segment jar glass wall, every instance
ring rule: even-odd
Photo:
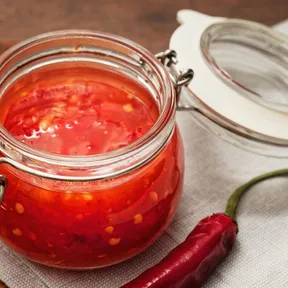
[[[163,233],[173,218],[181,196],[183,183],[184,165],[182,141],[175,123],[175,92],[169,75],[165,68],[154,56],[138,45],[125,39],[107,34],[87,31],[63,31],[42,35],[28,40],[10,49],[0,57],[2,75],[0,79],[0,103],[1,111],[0,140],[1,146],[0,173],[3,177],[2,186],[4,193],[0,208],[0,235],[2,240],[14,250],[31,260],[51,266],[73,269],[89,269],[106,266],[120,262],[137,254],[150,245]],[[5,117],[13,102],[13,95],[22,89],[43,80],[44,76],[63,69],[63,75],[69,75],[68,71],[75,68],[86,71],[95,69],[115,75],[120,79],[123,75],[123,87],[129,81],[147,92],[145,101],[153,102],[159,114],[152,128],[139,139],[129,145],[104,154],[84,156],[76,156],[56,154],[31,147],[15,138],[5,127]]]

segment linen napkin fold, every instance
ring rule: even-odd
[[[133,278],[149,267],[160,261],[167,253],[184,239],[197,223],[201,219],[215,212],[223,211],[227,197],[237,186],[257,175],[275,169],[288,167],[288,159],[275,159],[257,155],[244,151],[225,142],[215,136],[198,124],[188,112],[178,112],[177,120],[185,146],[185,159],[186,163],[184,191],[180,207],[174,220],[164,235],[150,248],[138,256],[123,263],[108,268],[85,272],[73,272],[48,268],[28,261],[14,253],[0,242],[0,278],[11,288],[116,288]],[[273,287],[282,288],[288,288],[288,274],[286,269],[288,261],[288,226],[288,179],[280,178],[264,182],[251,189],[242,203],[239,213],[239,223],[240,231],[237,244],[233,251],[212,276],[205,286],[207,288],[269,288]],[[279,30],[288,34],[288,21],[279,24]]]

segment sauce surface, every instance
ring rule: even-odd
[[[136,87],[131,80],[125,78],[125,87],[119,79],[118,75],[96,70],[91,80],[87,74],[72,72],[70,78],[55,80],[55,74],[50,81],[48,75],[45,80],[28,85],[12,94],[15,99],[5,117],[4,126],[11,134],[24,143],[39,149],[58,154],[78,156],[82,155],[103,154],[126,146],[140,138],[153,126],[158,116],[157,108],[153,100],[149,102],[143,102],[141,98],[149,93],[141,86]]]

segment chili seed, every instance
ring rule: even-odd
[[[149,194],[151,200],[154,202],[157,202],[158,200],[158,194],[154,191],[150,192],[150,196]]]
[[[143,216],[140,214],[136,214],[134,217],[134,224],[138,224],[142,223],[143,219]]]
[[[112,238],[109,240],[109,244],[112,246],[119,244],[119,242],[122,240],[119,238]]]
[[[78,101],[78,97],[76,95],[72,95],[74,96],[71,96],[69,102],[72,103],[77,103]]]
[[[22,231],[18,228],[16,228],[12,230],[12,233],[17,236],[21,236],[22,235]]]
[[[22,214],[23,214],[25,210],[22,204],[18,203],[15,204],[15,209],[17,213]]]
[[[87,201],[91,201],[93,198],[93,196],[89,194],[84,194],[83,197],[83,199]]]
[[[132,112],[133,110],[133,106],[130,104],[127,104],[123,105],[123,108],[125,112]]]
[[[48,119],[44,119],[40,122],[39,127],[44,131],[46,131],[48,129],[50,122]]]
[[[64,199],[67,200],[71,199],[72,197],[72,193],[71,195],[68,191],[66,192],[68,193],[64,194]]]
[[[114,227],[113,226],[109,226],[104,229],[106,233],[112,234],[114,230]]]

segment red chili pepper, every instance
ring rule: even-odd
[[[147,270],[135,279],[120,288],[198,288],[202,286],[212,273],[220,262],[229,254],[235,242],[238,230],[236,218],[237,207],[244,192],[257,183],[272,177],[287,175],[288,169],[283,169],[261,175],[244,184],[235,190],[228,200],[225,213],[218,213],[208,217],[199,222],[192,232],[188,236],[185,241],[172,250],[160,263]]]

